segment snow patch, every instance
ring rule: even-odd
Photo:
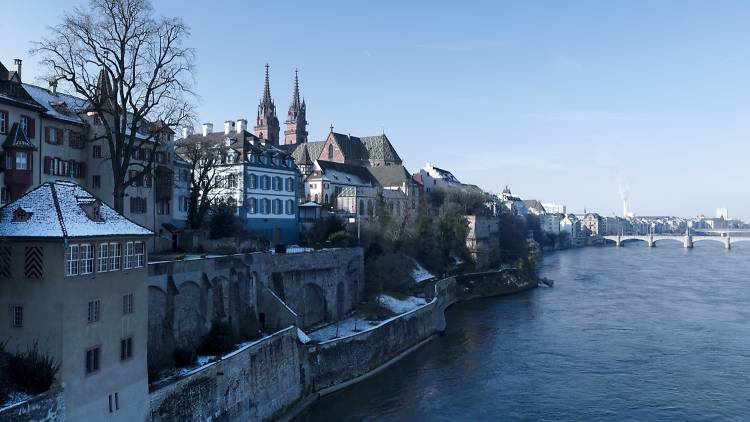
[[[33,398],[34,396],[24,392],[11,391],[8,395],[7,399],[4,403],[0,403],[0,409],[4,409],[4,408],[13,406],[20,403],[27,401]]]
[[[311,338],[304,333],[301,329],[297,328],[296,330],[297,332],[297,336],[301,343],[306,344],[310,342],[311,340]]]
[[[376,299],[377,303],[396,314],[403,314],[426,304],[428,303],[425,299],[411,296],[404,299],[398,299],[385,294],[380,294]]]
[[[430,272],[422,266],[415,260],[413,260],[414,265],[414,269],[412,269],[411,276],[415,283],[419,283],[435,278],[435,276]]]

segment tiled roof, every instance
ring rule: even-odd
[[[381,135],[364,137],[360,138],[363,146],[363,152],[367,155],[363,155],[363,159],[394,161],[402,161],[385,134]]]
[[[129,220],[99,200],[79,185],[71,182],[57,181],[44,183],[16,200],[0,208],[0,237],[21,238],[64,238],[114,236],[151,236],[153,232]]]
[[[46,89],[38,86],[24,83],[23,87],[36,102],[43,106],[46,110],[46,114],[57,119],[81,124],[85,122],[78,114],[84,111],[88,103],[86,100],[71,95],[60,93],[53,93]]]
[[[280,145],[280,148],[290,153],[297,163],[302,163],[304,156],[304,151],[306,146],[310,158],[313,162],[319,158],[323,148],[325,141],[317,141],[313,142],[300,143],[287,145]]]
[[[353,175],[364,184],[373,184],[372,176],[365,167],[360,166],[327,161],[322,160],[318,160],[317,165],[322,171],[324,175],[332,177],[342,175]],[[354,183],[358,180],[348,180],[339,178],[339,182],[346,184],[350,182]]]
[[[3,143],[3,147],[13,147],[27,149],[36,150],[36,147],[29,141],[27,137],[21,129],[19,123],[14,123],[9,131],[5,141]]]
[[[409,184],[413,182],[412,177],[403,165],[388,165],[386,166],[380,166],[368,167],[368,170],[380,186],[386,187],[393,186],[402,186],[404,183]]]

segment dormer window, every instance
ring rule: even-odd
[[[26,222],[32,217],[33,213],[27,211],[21,207],[16,208],[13,213],[12,222]]]
[[[88,203],[83,203],[79,205],[89,219],[96,222],[105,222],[101,214],[101,201],[97,199],[95,201]]]

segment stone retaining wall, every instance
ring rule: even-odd
[[[62,388],[57,388],[34,397],[31,399],[15,405],[0,409],[0,422],[25,422],[29,421],[50,422],[65,421],[65,405]]]
[[[151,421],[197,421],[218,420],[229,421],[250,420],[257,421],[270,419],[282,412],[301,397],[303,383],[300,356],[300,350],[296,327],[289,327],[225,357],[220,361],[201,368],[187,377],[152,392],[150,396]]]

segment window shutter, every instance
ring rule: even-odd
[[[44,159],[44,166],[43,168],[44,174],[51,174],[51,168],[52,158],[48,156],[45,156]]]
[[[61,129],[55,129],[56,131],[56,143],[59,144],[63,144],[64,136],[64,131]],[[70,137],[71,142],[72,141],[74,137]]]
[[[79,165],[79,172],[78,177],[81,178],[85,178],[86,176],[86,163],[84,162],[80,162]]]
[[[50,143],[50,132],[51,132],[49,127],[46,127],[44,131],[45,142]]]
[[[35,137],[35,119],[29,118],[28,119],[28,138],[30,139],[34,139]]]

